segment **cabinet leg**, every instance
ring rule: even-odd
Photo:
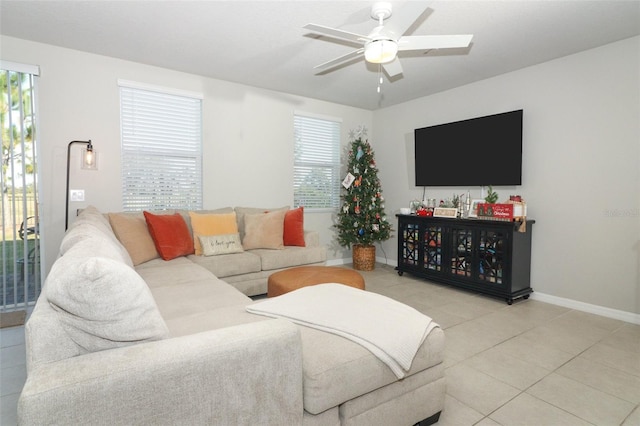
[[[508,305],[512,305],[513,301],[513,299],[509,298],[507,299],[506,300],[508,304]]]

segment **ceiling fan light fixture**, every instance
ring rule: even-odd
[[[366,43],[364,52],[366,61],[376,64],[382,64],[390,62],[394,60],[398,51],[398,45],[394,40],[386,39],[377,39]]]

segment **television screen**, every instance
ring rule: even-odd
[[[523,110],[508,112],[422,128],[415,130],[415,186],[505,186],[522,185],[522,142]]]

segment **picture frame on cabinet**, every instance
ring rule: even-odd
[[[471,217],[476,218],[477,216],[478,204],[482,203],[486,203],[484,199],[475,199],[471,201],[471,203],[470,208],[468,213],[468,217]]]
[[[458,210],[459,209],[455,208],[436,207],[433,212],[433,217],[441,217],[456,218]]]

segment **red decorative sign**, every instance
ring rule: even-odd
[[[514,219],[514,204],[502,204],[478,203],[478,209],[477,214],[478,218],[491,218],[495,220],[507,220],[509,221]]]

